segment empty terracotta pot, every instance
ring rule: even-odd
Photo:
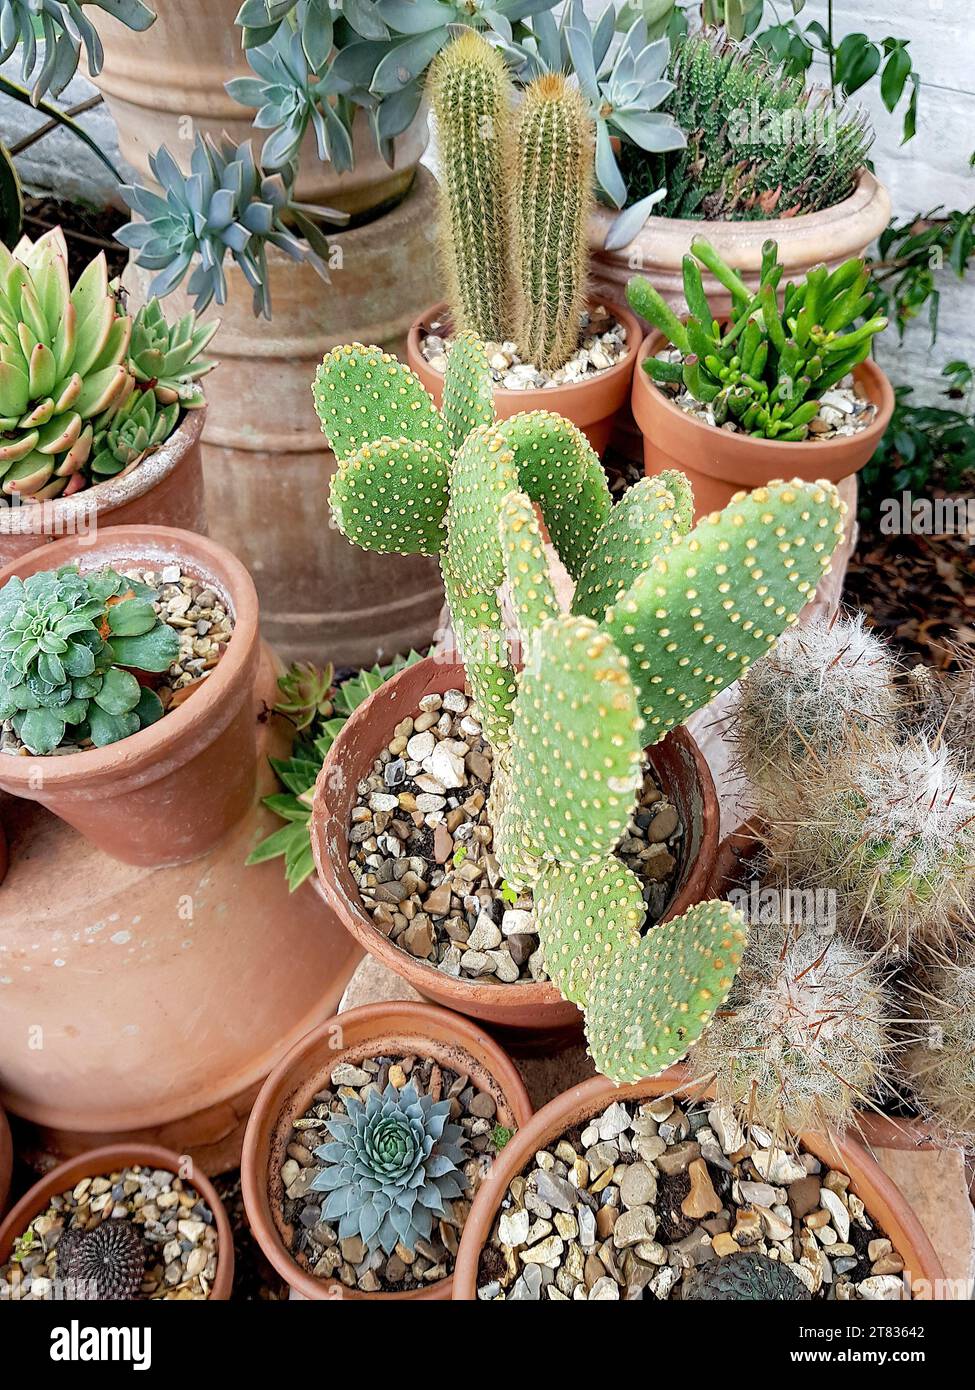
[[[210,850],[188,863],[151,868],[117,862],[40,804],[0,794],[0,812],[10,843],[10,868],[0,898],[0,1103],[17,1118],[20,1156],[38,1168],[106,1144],[156,1144],[191,1156],[210,1174],[238,1166],[246,1116],[266,1075],[297,1040],[333,1013],[362,953],[323,900],[314,878],[290,894],[281,859],[246,865],[248,852],[282,824],[260,799],[281,789],[268,760],[287,757],[293,730],[284,720],[261,718],[276,698],[279,665],[265,646],[248,704],[257,739],[257,775],[249,809]]]
[[[10,1188],[13,1163],[13,1151],[12,1140],[8,1121],[2,1108],[0,1108],[0,1217],[2,1217],[6,1209]]]
[[[522,1172],[538,1151],[552,1147],[565,1132],[588,1121],[615,1102],[643,1101],[674,1092],[681,1096],[682,1069],[674,1068],[660,1076],[632,1085],[617,1086],[602,1076],[593,1078],[563,1093],[535,1114],[529,1124],[517,1133],[500,1153],[491,1182],[479,1188],[464,1229],[454,1274],[453,1299],[464,1302],[476,1299],[480,1256],[512,1179]],[[841,1137],[826,1132],[798,1135],[803,1146],[826,1165],[839,1169],[851,1177],[850,1189],[861,1198],[869,1214],[903,1258],[917,1298],[939,1297],[944,1274],[934,1248],[904,1197],[860,1143],[849,1136]],[[694,1088],[693,1097],[701,1096],[700,1088]]]
[[[241,1177],[243,1197],[250,1227],[264,1254],[294,1292],[310,1300],[442,1301],[451,1297],[451,1278],[404,1293],[369,1294],[347,1287],[339,1281],[319,1278],[298,1264],[288,1248],[292,1231],[283,1218],[284,1189],[280,1174],[294,1121],[304,1114],[317,1092],[328,1088],[335,1066],[376,1056],[417,1055],[469,1076],[477,1088],[495,1099],[499,1123],[518,1131],[531,1120],[531,1105],[518,1069],[497,1043],[468,1020],[427,1004],[395,1002],[358,1007],[332,1018],[302,1039],[272,1072],[258,1096],[245,1132]],[[481,1184],[492,1187],[493,1176]]]
[[[311,834],[319,878],[330,906],[358,943],[426,997],[490,1024],[512,1050],[539,1052],[578,1040],[582,1014],[549,982],[493,983],[450,976],[395,945],[377,929],[363,906],[349,866],[348,830],[359,782],[371,772],[373,763],[392,738],[396,724],[416,712],[423,695],[465,688],[464,667],[430,657],[403,670],[381,687],[355,711],[332,746],[315,789]],[[719,814],[714,786],[706,762],[688,732],[681,727],[648,751],[654,768],[678,810],[685,828],[684,859],[666,918],[676,916],[706,897],[712,862],[717,849]]]
[[[165,443],[132,468],[76,494],[39,503],[24,502],[21,506],[0,508],[0,565],[8,565],[41,545],[71,537],[93,540],[99,528],[126,525],[150,525],[176,527],[206,535],[207,529],[200,441],[206,417],[206,408],[187,412],[176,431]]]
[[[233,1234],[225,1209],[210,1179],[195,1165],[188,1169],[186,1156],[156,1145],[132,1144],[117,1144],[89,1150],[55,1167],[37,1182],[12,1209],[0,1227],[0,1265],[8,1259],[15,1240],[24,1232],[31,1221],[46,1211],[53,1197],[72,1188],[83,1178],[103,1176],[135,1165],[168,1171],[180,1176],[193,1187],[212,1212],[218,1235],[218,1260],[216,1274],[208,1300],[225,1301],[229,1299],[233,1280],[234,1264]]]
[[[256,765],[255,722],[252,699],[259,658],[258,599],[249,574],[235,557],[213,542],[189,532],[154,526],[111,527],[93,537],[75,537],[35,549],[0,572],[0,584],[73,562],[84,572],[105,567],[149,566],[159,569],[173,562],[214,587],[235,617],[234,633],[220,662],[189,699],[154,724],[110,746],[64,756],[0,756],[0,789],[42,803],[117,860],[136,865],[176,864],[196,858],[214,845],[249,808],[254,796]]]
[[[632,388],[632,411],[643,437],[644,466],[647,477],[675,468],[685,473],[694,487],[695,518],[725,507],[737,491],[755,489],[775,479],[838,482],[858,472],[871,458],[890,422],[894,401],[893,390],[884,372],[869,358],[853,371],[859,389],[878,407],[874,419],[866,428],[851,436],[790,442],[755,438],[744,433],[717,428],[680,409],[656,385],[643,369],[643,362],[667,345],[663,335],[655,331],[648,335],[638,353]]]
[[[609,442],[616,413],[628,402],[635,354],[641,335],[639,322],[629,309],[615,302],[593,299],[591,303],[602,303],[626,328],[628,351],[626,356],[612,367],[585,380],[556,387],[534,390],[511,390],[498,387],[493,391],[496,417],[502,420],[523,412],[538,410],[552,411],[568,419],[584,432],[595,450],[602,456]],[[426,310],[412,325],[407,342],[407,361],[437,404],[441,404],[444,376],[428,364],[421,350],[421,344],[433,323],[443,323],[448,314],[447,303],[441,302]]]

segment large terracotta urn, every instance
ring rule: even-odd
[[[118,127],[120,152],[143,182],[152,180],[147,157],[165,143],[181,167],[187,167],[197,132],[228,133],[237,143],[252,138],[257,156],[268,132],[251,129],[255,112],[239,104],[226,92],[224,84],[234,77],[253,76],[241,46],[241,31],[234,23],[241,0],[154,0],[155,24],[140,34],[107,15],[97,17],[105,55],[103,69],[93,80],[102,92]],[[395,143],[394,168],[387,166],[376,148],[367,113],[359,111],[353,127],[355,170],[341,175],[318,158],[314,135],[310,131],[301,150],[296,195],[303,201],[328,205],[360,217],[406,193],[428,139],[426,112],[422,110]]]
[[[208,379],[208,415],[202,439],[210,534],[240,557],[252,574],[260,597],[264,635],[283,658],[362,666],[429,643],[435,633],[443,600],[437,561],[427,556],[378,555],[351,547],[330,520],[327,489],[336,463],[323,438],[310,388],[323,354],[339,344],[358,340],[404,356],[407,334],[419,308],[436,298],[440,283],[435,244],[435,181],[430,173],[421,167],[406,198],[382,217],[333,236],[331,285],[270,247],[268,255],[273,316],[270,322],[253,316],[252,292],[237,269],[228,262],[228,303],[208,309],[222,324],[208,351],[220,364]],[[135,302],[146,298],[149,277],[131,264],[125,276]],[[184,313],[190,302],[181,290],[165,300],[170,314]]]
[[[133,1140],[165,1144],[217,1171],[236,1164],[249,1105],[264,1077],[300,1036],[333,1013],[360,953],[311,883],[290,896],[280,860],[247,867],[246,857],[279,823],[260,799],[279,789],[267,758],[287,756],[289,729],[267,715],[281,667],[258,639],[257,596],[243,566],[211,541],[167,528],[121,527],[37,549],[0,574],[0,581],[73,561],[85,569],[179,561],[183,570],[215,587],[235,616],[234,634],[213,674],[176,711],[114,745],[58,757],[0,756],[0,817],[8,840],[10,865],[0,890],[0,1105],[30,1125],[20,1127],[21,1150],[29,1156],[69,1155],[98,1144]]]

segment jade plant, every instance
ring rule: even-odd
[[[546,969],[566,996],[583,1005],[591,1054],[603,1073],[622,1083],[655,1074],[687,1053],[727,996],[747,940],[743,916],[726,903],[708,902],[642,936],[645,914],[641,882],[613,854],[636,806],[645,743],[658,741],[737,678],[791,624],[828,566],[842,530],[843,505],[831,484],[777,483],[745,495],[693,526],[690,485],[680,473],[640,481],[615,509],[598,457],[582,433],[561,417],[541,410],[490,423],[485,351],[466,337],[448,353],[444,398],[451,428],[411,372],[380,351],[353,344],[327,353],[312,389],[322,425],[338,461],[330,496],[334,519],[347,538],[364,547],[438,553],[455,629],[484,732],[496,754],[489,808],[498,860],[509,885],[531,888]],[[549,573],[536,507],[577,589],[572,612],[562,612]],[[503,619],[500,590],[506,583],[517,618],[525,664],[516,672]]]
[[[0,591],[0,721],[11,720],[14,731],[30,754],[52,754],[71,734],[71,744],[90,742],[99,748],[127,737],[162,717],[163,707],[157,695],[132,672],[165,672],[179,656],[180,645],[178,632],[158,618],[153,602],[154,590],[109,568],[83,575],[71,566],[9,579]]]
[[[351,1095],[345,1098],[346,1115],[334,1113],[324,1122],[333,1139],[313,1151],[323,1165],[312,1180],[311,1189],[329,1194],[322,1207],[322,1220],[337,1221],[339,1238],[360,1237],[368,1250],[380,1248],[390,1255],[398,1244],[413,1252],[419,1240],[429,1239],[435,1219],[445,1215],[449,1201],[463,1195],[470,1185],[463,1167],[466,1157],[462,1127],[449,1123],[450,1100],[433,1101],[428,1094],[418,1094],[413,1081],[398,1089],[390,1082],[383,1091],[372,1087],[365,1102]]]
[[[523,359],[552,370],[562,367],[576,350],[585,297],[589,217],[593,203],[593,123],[584,99],[562,74],[545,74],[529,84],[516,113],[513,87],[500,52],[471,30],[446,47],[431,66],[429,92],[439,134],[442,169],[439,225],[453,326],[492,341],[515,340]]]
[[[192,313],[170,326],[153,299],[133,319],[123,311],[118,285],[108,280],[104,253],[93,259],[71,287],[68,272],[68,254],[63,232],[57,227],[32,243],[26,236],[11,251],[0,242],[0,476],[4,496],[41,501],[72,492],[134,463],[173,434],[182,411],[204,405],[199,379],[215,365],[200,355],[218,325],[197,326]]]
[[[764,242],[758,291],[752,291],[704,238],[696,237],[683,261],[683,286],[689,315],[682,321],[645,277],[633,277],[626,288],[631,307],[655,326],[676,349],[676,361],[648,355],[643,368],[657,384],[685,390],[696,401],[708,406],[717,426],[731,424],[754,437],[789,442],[807,439],[824,392],[842,382],[870,353],[873,337],[885,328],[888,320],[880,315],[855,323],[871,307],[870,274],[862,258],[851,258],[831,272],[824,264],[811,269],[802,281],[785,285],[781,309],[776,295],[783,271],[775,241]],[[701,267],[706,268],[731,295],[731,314],[727,324],[712,310],[703,286]]]

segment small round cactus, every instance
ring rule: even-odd
[[[941,1140],[975,1154],[975,955],[969,946],[962,964],[943,959],[926,966],[906,992],[911,1017],[909,1042],[897,1060],[924,1117]]]
[[[835,935],[829,936],[809,926],[799,930],[775,924],[752,924],[749,945],[726,1004],[691,1056],[695,1076],[714,1079],[719,1097],[776,1134],[830,1126],[841,1132],[849,1125],[858,1101],[874,1092],[890,1051],[890,1000],[880,968],[872,956]]]
[[[826,761],[842,754],[854,735],[892,729],[900,702],[896,685],[897,663],[885,644],[864,627],[862,614],[825,620],[787,630],[763,659],[753,665],[741,686],[732,733],[740,767],[755,788],[764,812],[766,798],[774,804],[783,780],[795,777],[808,756]]]
[[[105,1220],[92,1229],[83,1231],[69,1229],[63,1233],[57,1246],[57,1265],[59,1279],[72,1285],[71,1295],[80,1299],[114,1301],[129,1301],[139,1297],[145,1266],[145,1249],[142,1237],[135,1225],[127,1220]]]
[[[683,1287],[683,1299],[701,1301],[802,1301],[811,1299],[811,1293],[790,1267],[757,1252],[742,1252],[707,1264],[686,1278]]]

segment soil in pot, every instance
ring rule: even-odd
[[[179,655],[166,672],[157,677],[143,676],[144,683],[151,685],[162,704],[165,715],[183,704],[199,687],[217,665],[233,634],[234,618],[226,602],[208,583],[182,570],[177,562],[157,570],[143,567],[123,567],[121,574],[155,590],[153,606],[160,621],[176,629],[180,639]],[[0,724],[0,752],[10,755],[28,755],[9,718]],[[72,726],[68,726],[67,736],[54,752],[58,756],[81,752],[93,746],[90,739],[74,741],[70,738]]]
[[[507,984],[547,980],[532,913],[531,893],[518,896],[505,882],[492,849],[493,831],[486,815],[494,758],[467,694],[457,689],[425,695],[416,711],[396,725],[393,738],[374,763],[372,774],[360,783],[349,832],[350,869],[358,884],[364,905],[377,929],[400,949],[455,978]],[[684,830],[679,817],[647,762],[643,788],[630,833],[621,843],[618,856],[643,880],[648,926],[659,921],[667,908],[683,855]]]
[[[581,316],[578,346],[574,355],[559,370],[549,371],[522,360],[515,342],[486,342],[485,349],[495,386],[507,390],[536,390],[568,385],[596,378],[623,360],[629,351],[626,324],[603,304],[594,303]],[[420,351],[430,367],[442,375],[446,369],[446,348],[452,327],[448,316],[434,318],[420,333]]]
[[[902,1258],[850,1188],[849,1177],[799,1145],[788,1150],[771,1147],[771,1135],[754,1125],[747,1136],[729,1110],[710,1101],[688,1102],[668,1097],[645,1101],[615,1102],[541,1151],[510,1184],[480,1258],[476,1290],[481,1300],[760,1299],[898,1300],[909,1297]]]
[[[329,1088],[318,1093],[303,1116],[295,1122],[280,1173],[285,1192],[284,1218],[291,1233],[290,1250],[299,1265],[318,1277],[337,1280],[348,1287],[368,1294],[407,1292],[431,1285],[451,1276],[461,1234],[473,1196],[495,1153],[511,1134],[498,1122],[495,1098],[475,1086],[469,1077],[426,1057],[379,1055],[335,1067]],[[321,1218],[326,1194],[310,1186],[321,1167],[314,1150],[333,1141],[327,1119],[347,1116],[346,1101],[350,1096],[364,1103],[374,1088],[384,1091],[390,1083],[398,1090],[412,1083],[417,1095],[450,1102],[449,1123],[459,1126],[464,1137],[457,1139],[465,1154],[463,1173],[467,1188],[466,1195],[445,1203],[445,1215],[434,1222],[431,1235],[409,1248],[400,1241],[389,1254],[380,1245],[369,1251],[359,1234],[341,1238],[338,1222]]]
[[[0,1268],[0,1300],[44,1301],[66,1298],[106,1298],[128,1300],[207,1300],[217,1273],[218,1235],[214,1213],[191,1184],[167,1170],[135,1164],[98,1175],[82,1177],[74,1186],[52,1197],[46,1209],[15,1235],[11,1255]]]

